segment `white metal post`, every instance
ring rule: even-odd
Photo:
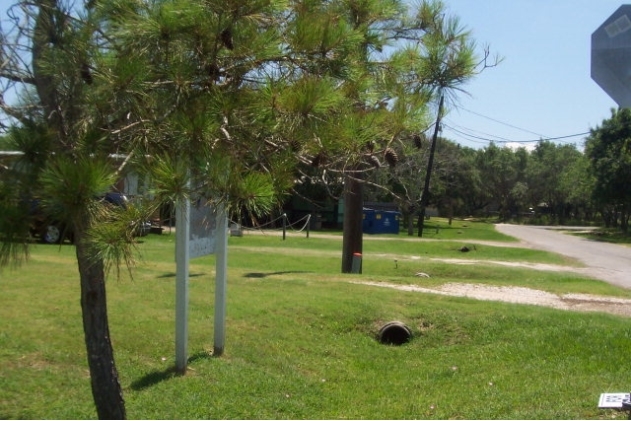
[[[228,223],[226,211],[224,205],[220,205],[217,209],[217,223],[216,246],[216,271],[215,294],[214,338],[214,347],[213,356],[220,356],[223,354],[225,343],[226,294],[227,274],[227,235]]]
[[[186,372],[187,362],[188,317],[188,309],[189,293],[188,289],[189,271],[189,263],[190,201],[185,199],[178,202],[176,209],[176,319],[176,333],[175,337],[176,347],[176,370],[181,373]]]

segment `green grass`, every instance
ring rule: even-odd
[[[340,274],[341,239],[315,238],[308,239],[253,235],[230,238],[226,350],[222,358],[212,358],[214,255],[191,261],[189,329],[190,368],[185,376],[174,376],[174,235],[148,236],[140,246],[144,258],[131,279],[108,280],[108,301],[111,332],[129,418],[300,419],[366,418],[371,419],[565,419],[626,418],[622,413],[601,411],[596,408],[599,393],[628,391],[628,367],[631,331],[628,319],[600,313],[581,313],[392,290],[348,283],[357,280],[434,285],[451,281],[526,286],[561,292],[586,292],[629,297],[628,291],[567,273],[553,273],[481,264],[463,266],[430,260],[435,257],[520,261],[518,249],[481,245],[468,254],[456,251],[453,240],[413,242],[365,238],[363,275]],[[18,270],[0,272],[0,418],[94,418],[80,317],[78,281],[72,246],[35,246],[29,264]],[[380,345],[376,339],[378,328],[391,319],[404,321],[415,333],[411,342],[400,347]],[[559,256],[524,253],[527,262],[564,262]],[[431,273],[431,279],[414,277],[415,270]]]
[[[591,240],[611,243],[618,244],[622,244],[626,245],[631,244],[631,233],[625,233],[618,229],[611,229],[602,228],[592,231],[575,233],[575,235],[590,239]]]

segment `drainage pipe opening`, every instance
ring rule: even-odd
[[[412,337],[412,332],[406,325],[401,322],[397,321],[393,321],[386,324],[379,330],[378,336],[379,342],[383,344],[396,345],[401,345],[408,342]]]

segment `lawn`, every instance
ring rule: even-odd
[[[202,257],[191,261],[189,329],[189,370],[183,377],[173,374],[175,285],[174,234],[150,235],[139,246],[143,256],[131,279],[124,273],[107,281],[111,333],[129,417],[149,419],[325,419],[343,418],[392,419],[413,418],[436,419],[625,419],[625,414],[596,409],[599,394],[627,391],[631,327],[627,318],[597,313],[582,313],[385,289],[349,283],[356,280],[425,285],[456,282],[527,286],[558,292],[582,292],[628,297],[630,292],[569,273],[545,272],[521,268],[499,268],[491,264],[455,265],[437,259],[451,258],[573,264],[558,256],[511,247],[492,246],[475,241],[511,241],[494,232],[491,225],[458,222],[469,227],[439,230],[435,237],[419,241],[406,236],[365,236],[363,274],[341,274],[341,235],[333,232],[326,236],[295,234],[283,241],[279,232],[230,238],[226,348],[223,357],[212,358],[214,256]],[[80,317],[79,290],[73,246],[35,246],[28,264],[19,269],[0,272],[0,418],[71,419],[94,418]],[[390,320],[401,320],[413,330],[413,340],[402,346],[384,346],[375,339],[379,328]],[[429,279],[413,276],[419,269],[432,275]],[[469,253],[459,252],[463,244],[476,245]]]

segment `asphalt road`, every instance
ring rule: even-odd
[[[518,239],[534,248],[552,252],[579,260],[589,268],[589,275],[593,277],[621,287],[631,289],[631,247],[617,245],[589,240],[576,236],[565,234],[549,227],[499,224],[495,228],[500,232]],[[569,230],[574,228],[564,226],[563,230]]]

